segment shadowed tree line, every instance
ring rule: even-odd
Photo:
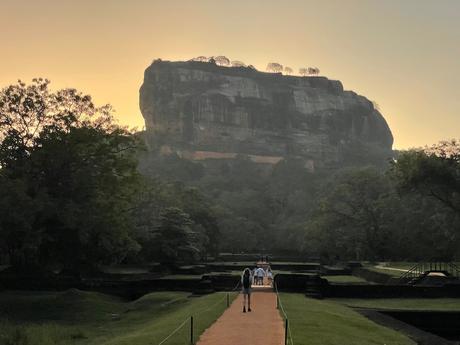
[[[385,166],[366,167],[372,157],[362,157],[341,170],[309,172],[300,159],[282,160],[271,169],[255,164],[243,156],[210,169],[174,155],[162,156],[146,150],[141,134],[115,124],[110,106],[95,107],[90,97],[72,89],[50,92],[48,80],[37,79],[28,85],[21,82],[2,89],[0,95],[0,260],[18,270],[37,270],[57,267],[76,274],[97,268],[97,264],[162,262],[166,264],[197,261],[221,251],[242,252],[263,252],[319,256],[328,261],[353,259],[394,260],[459,259],[460,165],[460,145],[457,141],[443,142],[430,148],[402,152]]]
[[[454,140],[449,142],[442,142],[429,148],[402,152],[389,166],[387,170],[382,172],[372,168],[350,169],[335,175],[324,187],[318,207],[307,224],[304,240],[304,249],[314,251],[329,258],[336,258],[386,260],[438,260],[447,261],[460,259],[460,144]]]
[[[214,250],[215,237],[218,231],[214,218],[199,192],[179,184],[172,184],[145,178],[138,171],[138,152],[144,149],[142,141],[134,132],[115,124],[110,105],[96,107],[90,97],[72,89],[50,92],[48,80],[35,79],[28,85],[20,81],[1,90],[0,99],[0,257],[18,270],[34,270],[38,268],[57,267],[77,274],[84,270],[91,270],[101,263],[114,263],[130,261],[142,262],[153,260],[169,263],[186,260],[196,260]]]
[[[237,252],[262,252],[303,255],[311,257],[320,257],[327,261],[346,260],[448,260],[460,258],[459,187],[460,183],[459,144],[454,141],[441,143],[430,148],[400,152],[397,158],[382,166],[367,166],[372,157],[362,157],[358,160],[354,159],[349,166],[332,172],[318,170],[314,173],[309,172],[301,161],[293,159],[284,160],[275,165],[272,170],[266,170],[242,156],[229,163],[224,163],[212,169],[205,169],[199,162],[191,162],[174,155],[165,157],[150,155],[142,160],[142,170],[144,174],[172,180],[180,180],[199,189],[212,201],[222,237],[219,247],[222,251]]]

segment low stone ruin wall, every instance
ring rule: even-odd
[[[32,275],[2,274],[0,277],[0,288],[10,290],[55,291],[64,291],[73,288],[82,290],[95,291],[119,296],[130,299],[134,299],[151,292],[158,291],[186,291],[200,294],[218,291],[232,291],[240,280],[240,275],[230,275],[228,274],[204,276],[190,279],[158,279],[160,278],[130,280],[114,279],[103,276],[96,278],[87,278],[81,279],[70,276],[57,275],[42,277]]]
[[[317,292],[320,296],[328,298],[432,298],[447,297],[456,298],[460,297],[460,284],[447,284],[443,286],[435,286],[429,287],[423,286],[398,285],[376,284],[330,284],[327,280],[315,275],[285,274],[276,274],[275,280],[278,290],[284,292],[292,292],[305,293],[313,290]]]
[[[447,297],[456,298],[460,297],[460,285],[447,285],[439,287],[425,287],[405,285],[339,285],[329,284],[321,289],[323,297],[332,298],[434,298]]]

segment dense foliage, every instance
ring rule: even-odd
[[[145,174],[159,176],[163,179],[180,180],[197,187],[212,200],[222,236],[220,247],[221,251],[240,252],[263,252],[302,255],[309,257],[320,257],[326,260],[448,260],[460,258],[459,217],[459,160],[460,150],[457,142],[440,144],[424,150],[412,150],[400,153],[398,158],[384,166],[365,166],[360,159],[355,165],[332,171],[309,172],[300,161],[293,159],[281,161],[272,168],[257,165],[242,157],[230,162],[214,163],[206,167],[200,163],[187,161],[175,156],[144,158],[142,170]]]
[[[121,262],[133,258],[134,254],[158,247],[167,248],[170,236],[164,232],[172,230],[166,221],[169,213],[163,214],[163,208],[178,207],[177,213],[168,216],[183,219],[184,225],[193,229],[194,236],[182,237],[183,248],[194,248],[194,257],[212,249],[209,243],[217,231],[213,216],[206,209],[191,205],[205,205],[196,191],[189,191],[184,187],[171,188],[158,182],[145,179],[138,172],[137,152],[144,147],[138,137],[127,129],[119,126],[114,122],[110,106],[96,107],[90,97],[72,89],[64,89],[53,93],[48,89],[48,80],[36,79],[29,86],[21,82],[2,89],[0,95],[0,255],[16,268],[34,270],[38,267],[59,266],[69,271],[78,273],[87,267],[92,269],[99,263]],[[174,261],[189,259],[190,255],[184,256],[180,252],[170,258]],[[147,213],[155,208],[157,212]]]
[[[257,165],[242,155],[233,160],[199,163],[186,160],[174,155],[159,155],[145,149],[142,136],[114,123],[110,106],[96,107],[90,97],[72,89],[50,92],[47,80],[37,79],[28,85],[20,82],[0,90],[0,260],[11,264],[15,269],[57,267],[78,273],[102,263],[131,262],[143,263],[155,261],[170,264],[202,260],[221,251],[240,252],[262,252],[320,257],[326,260],[451,260],[460,258],[460,145],[457,141],[443,142],[427,149],[402,152],[385,167],[363,165],[363,156],[348,160],[350,166],[341,169],[309,171],[301,160],[286,159],[273,166]]]

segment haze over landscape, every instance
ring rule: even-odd
[[[275,1],[251,2],[242,1],[220,2],[203,0],[194,2],[172,1],[53,1],[49,0],[37,2],[1,0],[0,5],[0,31],[8,33],[3,39],[3,53],[0,57],[0,85],[5,86],[20,78],[25,81],[38,76],[49,78],[53,89],[70,86],[91,94],[97,103],[110,103],[115,107],[120,123],[141,128],[145,125],[139,109],[139,88],[142,83],[144,69],[156,58],[167,60],[187,60],[195,56],[225,55],[232,59],[241,60],[264,72],[267,62],[274,61],[293,67],[295,71],[301,66],[318,66],[325,77],[342,81],[346,90],[352,90],[378,103],[394,135],[394,148],[399,149],[428,145],[444,139],[457,137],[460,123],[457,113],[459,108],[460,60],[460,2],[453,0],[437,1],[293,1],[280,3]]]
[[[460,345],[460,93],[460,0],[293,0],[281,1],[161,0],[0,0],[0,29],[2,33],[0,61],[0,345],[246,345],[376,345]]]

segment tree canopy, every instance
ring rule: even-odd
[[[196,248],[195,258],[214,251],[218,229],[215,221],[200,193],[177,187],[173,188],[158,182],[143,177],[138,170],[138,158],[144,147],[139,136],[115,123],[111,107],[107,105],[100,107],[95,106],[90,97],[74,89],[65,89],[51,92],[48,80],[35,79],[28,85],[22,82],[7,87],[0,91],[0,188],[2,192],[0,196],[0,254],[7,255],[11,264],[19,269],[33,269],[37,266],[59,265],[65,269],[77,273],[100,264],[122,262],[134,257],[137,252],[164,248],[162,241],[170,238],[163,233],[172,229],[165,220],[175,215],[184,220],[183,229],[193,231],[194,237],[184,237],[184,248]],[[155,235],[159,224],[166,224],[160,237]],[[181,260],[186,253],[181,250],[172,259]],[[176,207],[180,210],[175,213],[168,213],[163,209]],[[160,258],[154,253],[144,257]]]

